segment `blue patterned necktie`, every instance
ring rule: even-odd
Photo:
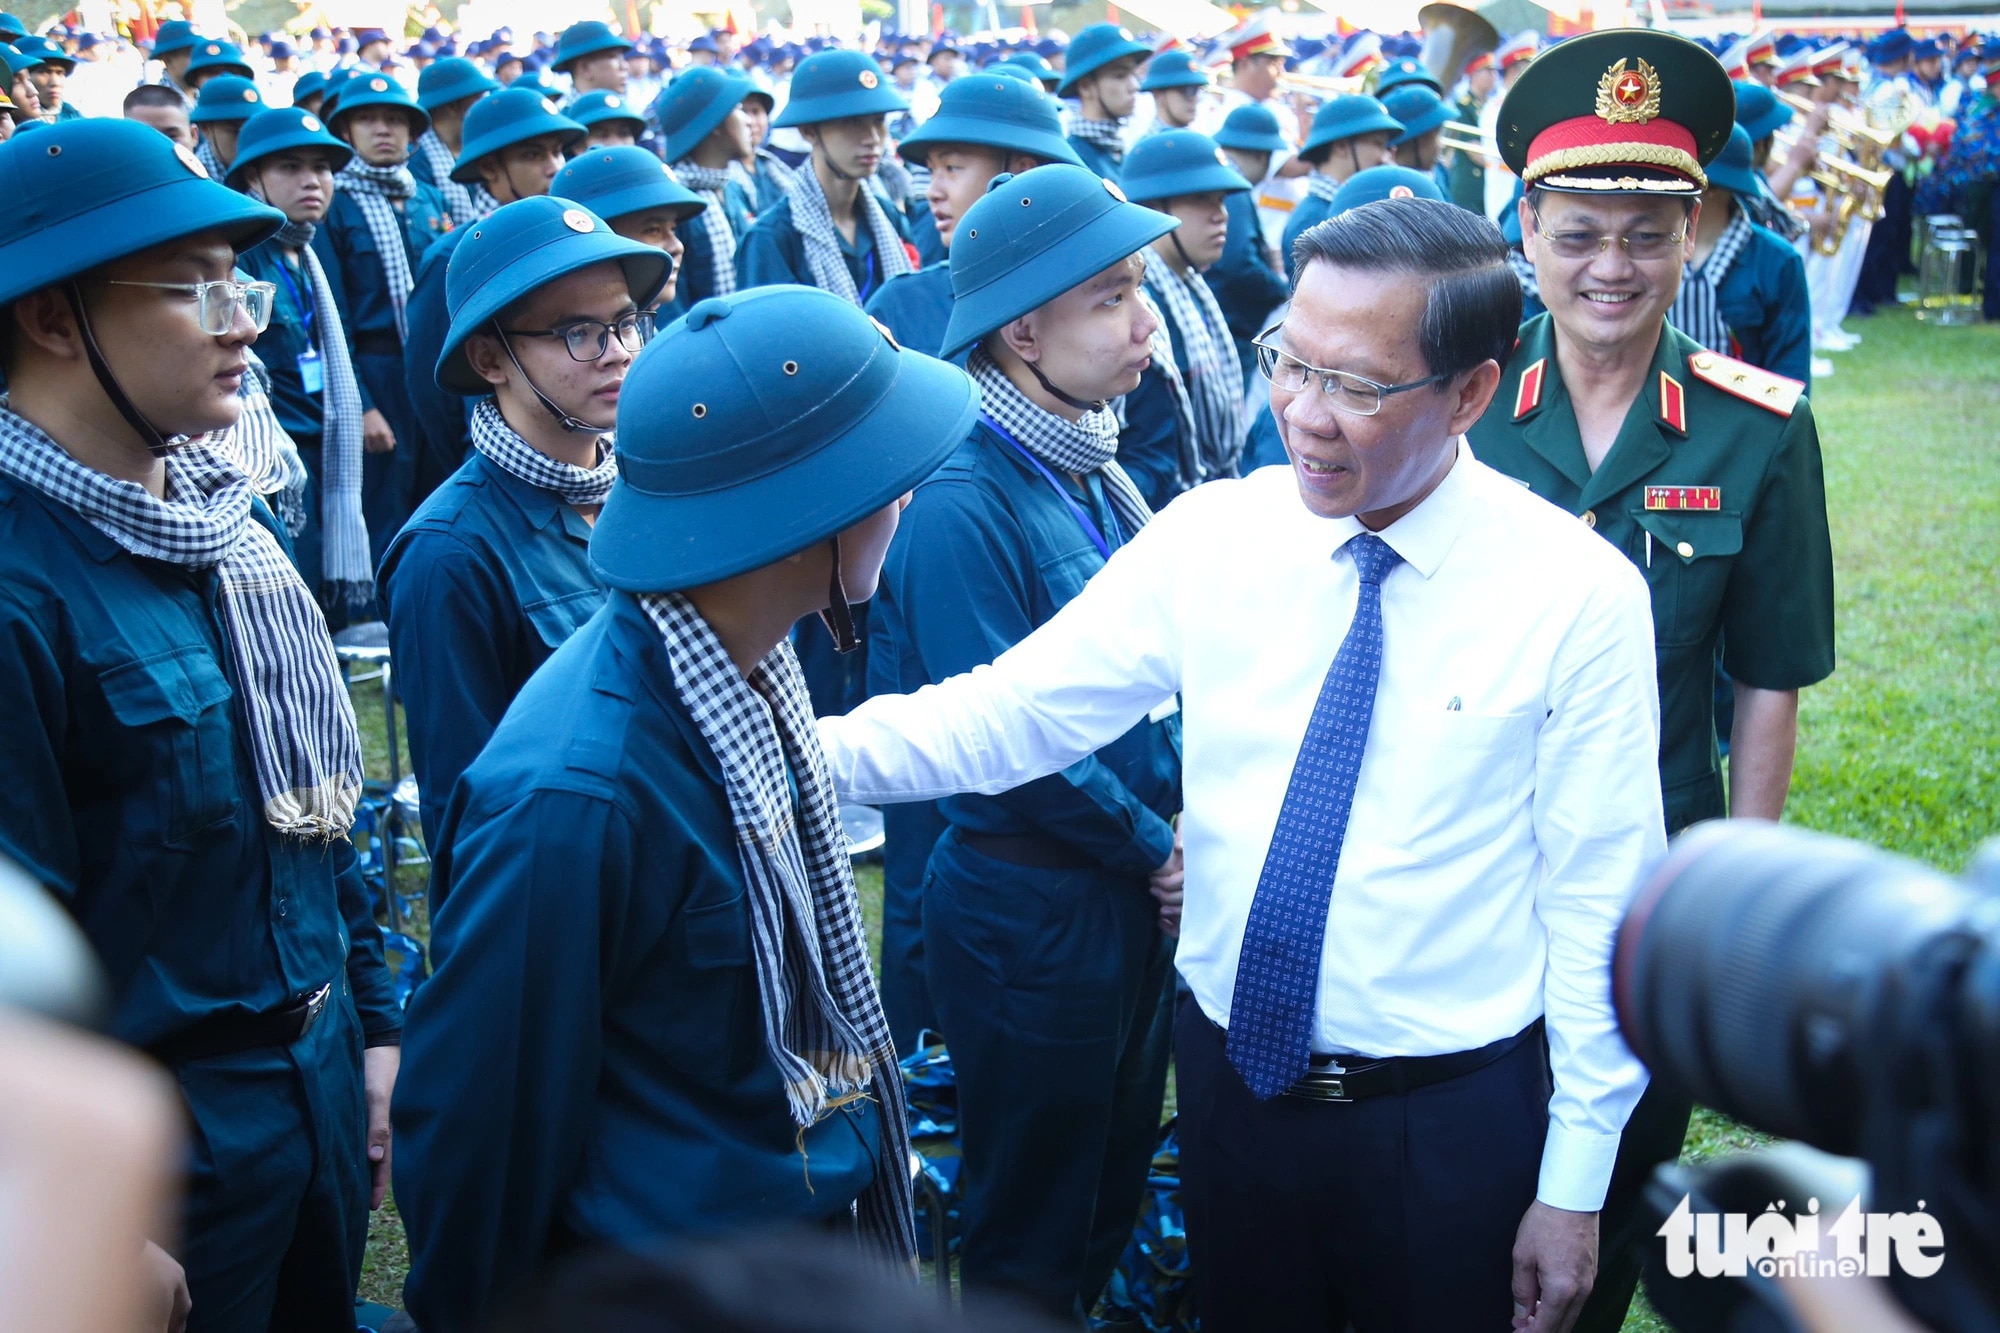
[[[1226,1047],[1228,1057],[1254,1095],[1265,1100],[1280,1094],[1308,1072],[1318,978],[1329,904],[1370,725],[1382,658],[1381,583],[1401,557],[1379,537],[1364,532],[1347,543],[1361,583],[1352,623],[1324,681],[1303,739],[1251,906],[1237,970]]]

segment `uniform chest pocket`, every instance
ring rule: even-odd
[[[1388,794],[1383,837],[1421,860],[1443,860],[1488,842],[1505,828],[1521,801],[1533,751],[1537,718],[1531,714],[1487,714],[1441,709],[1434,713],[1375,719],[1371,733],[1394,741],[1370,752],[1368,762],[1385,766],[1380,790]]]
[[[524,612],[535,631],[549,650],[553,651],[567,641],[603,604],[606,595],[599,588],[588,588],[566,593],[525,604]]]
[[[1063,553],[1038,562],[1037,571],[1045,586],[1053,609],[1058,610],[1081,593],[1088,581],[1105,563],[1092,547],[1079,544]]]
[[[151,784],[158,816],[157,827],[130,826],[126,832],[137,838],[158,838],[169,844],[183,843],[232,818],[236,808],[237,788],[233,720],[228,704],[234,692],[218,664],[203,650],[192,649],[110,666],[99,673],[99,684],[110,712],[141,761],[135,781]]]
[[[1741,553],[1743,537],[1741,514],[1728,511],[1656,511],[1633,508],[1629,513],[1638,530],[1638,549],[1631,553],[1645,575],[1652,593],[1657,645],[1665,647],[1702,642],[1720,615],[1721,602],[1736,556]]]
[[[750,908],[747,893],[739,893],[734,898],[712,903],[691,904],[683,909],[681,927],[686,960],[691,967],[699,969],[740,968],[750,963]]]

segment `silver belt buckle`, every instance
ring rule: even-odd
[[[1335,1059],[1324,1066],[1312,1068],[1287,1090],[1287,1095],[1329,1102],[1351,1102],[1355,1099],[1345,1094],[1343,1076],[1349,1072]]]
[[[307,1015],[302,1030],[308,1030],[316,1022],[329,1001],[332,982],[328,981],[306,998]]]

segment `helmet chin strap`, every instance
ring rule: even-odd
[[[1181,241],[1177,229],[1167,234],[1181,260],[1190,272],[1199,273],[1199,269],[1194,263]]]
[[[828,606],[818,614],[833,639],[835,651],[841,654],[853,653],[859,646],[852,610],[843,584],[839,538],[838,533],[829,540],[832,556]]]
[[[823,162],[828,170],[839,180],[846,182],[858,182],[862,177],[847,174],[835,164],[830,154],[822,143],[815,143],[815,156],[817,160]]]
[[[500,329],[496,319],[493,326],[495,332],[514,367],[546,412],[567,431],[602,436],[606,430],[566,412],[536,385],[520,363],[504,331]]]
[[[1023,359],[1023,361],[1042,389],[1065,404],[1080,411],[1091,412],[1104,411],[1108,405],[1108,399],[1091,400],[1081,400],[1069,394],[1056,385],[1045,375],[1036,362]]]
[[[115,378],[97,343],[77,282],[72,281],[64,284],[64,291],[77,323],[91,369],[110,402],[138,435],[150,454],[157,458],[167,457],[175,447],[140,412]]]

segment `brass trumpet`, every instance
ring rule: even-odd
[[[1294,74],[1281,75],[1276,82],[1277,89],[1287,95],[1303,96],[1321,101],[1340,95],[1368,92],[1369,79],[1366,75],[1347,78]]]
[[[1877,220],[1883,215],[1885,192],[1893,173],[1888,169],[1872,170],[1840,156],[1819,154],[1816,165],[1805,174],[1827,191],[1834,208],[1833,224],[1816,248],[1821,255],[1831,256],[1838,252],[1855,217],[1868,221]],[[1798,131],[1782,129],[1772,135],[1774,150],[1789,155],[1799,139]]]
[[[1487,156],[1489,149],[1482,134],[1476,127],[1455,120],[1446,122],[1440,129],[1440,147],[1482,158]]]
[[[1862,148],[1864,143],[1878,153],[1895,146],[1903,131],[1874,127],[1866,118],[1838,105],[1832,105],[1829,112],[1828,131],[1850,153],[1858,156],[1869,150]],[[1794,93],[1778,91],[1776,97],[1802,115],[1810,115],[1815,109],[1815,104]]]

